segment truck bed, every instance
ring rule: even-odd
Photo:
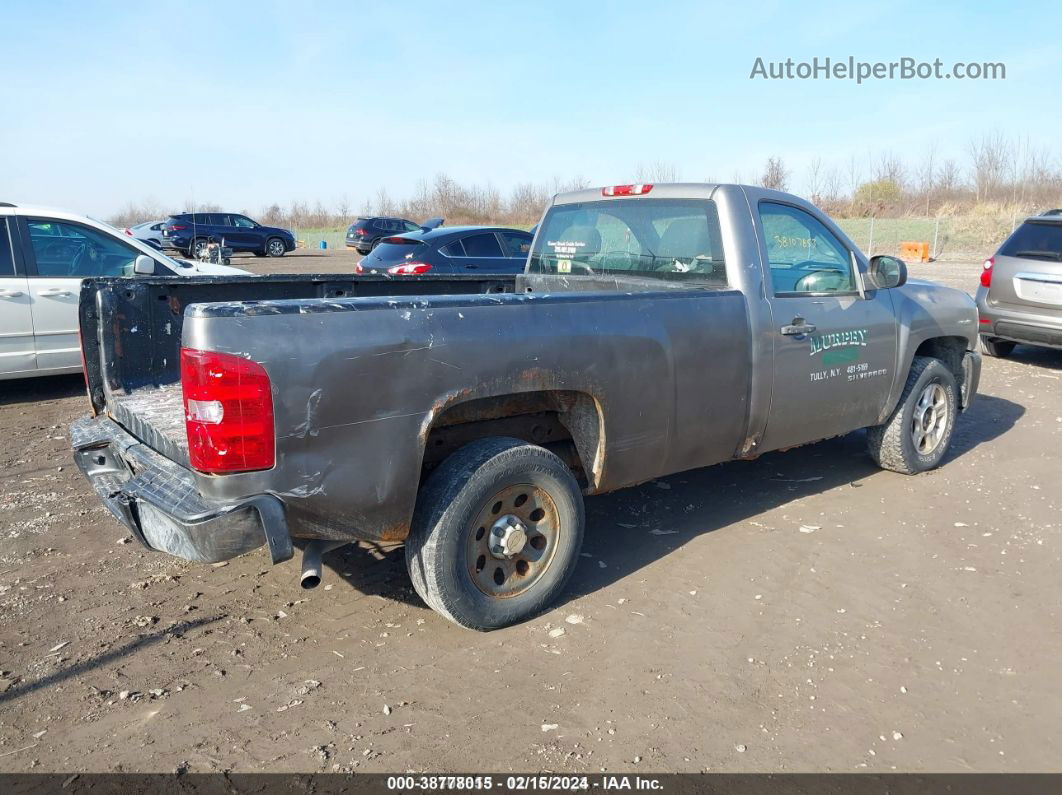
[[[173,460],[187,467],[188,455],[179,372],[179,355],[187,306],[201,303],[236,302],[247,305],[270,300],[370,296],[442,295],[514,292],[515,277],[425,277],[397,279],[385,276],[307,275],[255,277],[137,278],[104,278],[84,281],[79,312],[86,364],[86,380],[95,414],[106,413],[141,441]],[[107,328],[100,328],[99,314],[109,319]]]

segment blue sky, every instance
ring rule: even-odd
[[[344,195],[355,210],[384,186],[393,197],[409,194],[420,180],[441,171],[462,182],[492,183],[504,192],[517,182],[585,177],[596,185],[630,180],[640,164],[671,163],[683,179],[754,180],[768,155],[782,155],[792,172],[791,188],[802,189],[813,157],[845,170],[852,155],[863,163],[884,150],[915,161],[936,141],[939,156],[965,160],[970,137],[996,130],[1055,147],[1062,124],[1056,84],[1062,71],[1062,49],[1056,42],[1062,11],[1057,3],[1024,3],[1022,10],[954,3],[757,2],[462,2],[342,3],[320,2],[26,2],[6,0],[1,28],[0,200],[61,206],[103,216],[132,200],[151,199],[176,209],[193,199],[251,211],[296,199],[334,204]],[[1005,81],[765,81],[748,79],[756,56],[771,60],[849,57],[865,60],[1003,61],[1008,71]]]

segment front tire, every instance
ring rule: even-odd
[[[283,240],[274,237],[267,240],[264,250],[265,254],[270,257],[281,257],[286,253],[286,249]]]
[[[1016,343],[980,335],[980,346],[983,353],[989,356],[1000,358],[1008,357],[1014,350]]]
[[[880,467],[905,474],[917,474],[937,467],[946,453],[952,437],[958,408],[958,386],[954,375],[939,359],[928,357],[915,357],[907,381],[896,408],[885,424],[867,428],[868,452]]]
[[[530,618],[548,608],[560,595],[577,564],[583,536],[584,510],[578,482],[558,456],[541,447],[513,438],[491,438],[472,442],[451,455],[431,474],[421,488],[406,546],[407,567],[415,590],[432,609],[463,627],[479,630],[494,630]]]

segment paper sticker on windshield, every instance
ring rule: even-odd
[[[582,241],[548,241],[547,245],[552,248],[557,255],[564,255],[573,256],[577,254],[580,247],[585,247],[586,243]]]
[[[571,272],[571,259],[559,259],[557,262],[557,273],[570,274]]]

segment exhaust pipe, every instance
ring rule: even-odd
[[[322,556],[328,552],[351,543],[346,541],[313,540],[308,543],[303,552],[302,569],[300,581],[301,587],[308,590],[316,588],[320,584],[322,577]]]

